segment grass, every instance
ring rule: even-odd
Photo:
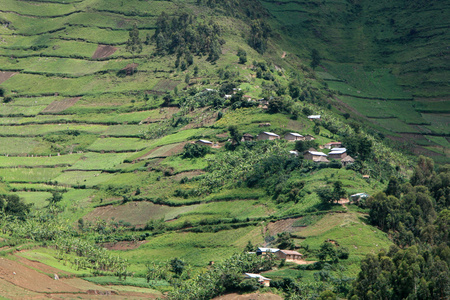
[[[173,168],[175,172],[183,172],[193,170],[200,170],[204,169],[208,166],[207,157],[205,158],[200,158],[184,159],[180,156],[171,156],[162,161],[161,164]]]
[[[129,155],[128,153],[107,153],[103,154],[97,153],[84,153],[76,163],[71,166],[71,169],[80,170],[105,170],[114,169],[118,165],[122,163]]]
[[[104,182],[113,177],[114,177],[114,174],[104,173],[97,171],[72,171],[68,172],[65,172],[58,176],[53,179],[61,184],[66,185],[85,185],[88,187],[92,187],[99,184]]]
[[[14,193],[16,194],[26,202],[24,203],[32,203],[34,208],[37,210],[40,210],[44,208],[49,203],[45,200],[52,196],[51,193],[47,192],[18,192]]]
[[[0,167],[14,168],[21,167],[30,167],[45,166],[50,167],[60,165],[72,165],[79,160],[82,155],[80,154],[71,154],[67,155],[56,156],[46,157],[12,157],[0,156]]]
[[[53,181],[57,176],[61,174],[64,168],[37,168],[33,169],[29,168],[11,168],[7,169],[2,169],[1,172],[2,177],[7,181],[12,182],[37,182],[41,183],[44,182]]]
[[[34,153],[35,154],[39,154],[44,153],[48,151],[48,147],[38,139],[32,138],[27,138],[5,137],[0,137],[0,153],[7,155],[19,155],[30,154]]]
[[[142,150],[149,146],[151,143],[150,141],[144,140],[137,138],[105,138],[101,139],[98,139],[87,148],[92,151],[138,151]]]

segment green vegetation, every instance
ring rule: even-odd
[[[5,0],[0,11],[0,254],[26,264],[28,258],[36,268],[50,266],[94,289],[95,284],[112,285],[122,298],[134,298],[134,292],[163,293],[170,299],[208,299],[229,292],[274,292],[288,299],[371,298],[437,298],[448,293],[448,173],[448,106],[447,71],[443,62],[448,35],[438,14],[447,8],[441,3],[404,3],[400,1],[367,2],[263,0],[183,1],[54,0],[33,2]],[[329,154],[324,144],[340,141],[355,162],[347,164],[335,158],[321,163],[306,159],[309,148]],[[298,251],[304,256],[300,262],[250,254],[258,247],[276,247]],[[262,288],[255,279],[244,279],[243,272],[262,273],[272,279],[270,287]],[[283,138],[290,132],[307,136],[306,141],[289,142]],[[412,153],[427,153],[443,165],[422,157],[415,168]],[[277,134],[281,139],[261,140],[263,131]],[[359,199],[349,196],[362,192],[371,196]],[[212,146],[199,145],[198,140],[212,141]],[[307,119],[311,115],[320,115],[320,119]]]

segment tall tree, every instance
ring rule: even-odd
[[[132,29],[129,33],[129,38],[126,43],[126,48],[127,52],[131,53],[133,57],[133,65],[134,63],[135,55],[142,52],[142,42],[140,38],[139,37],[139,31],[136,24],[134,24]],[[133,68],[134,70],[134,65]]]

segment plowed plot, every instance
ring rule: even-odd
[[[70,107],[74,105],[81,97],[77,97],[73,98],[67,98],[59,101],[55,101],[48,105],[43,111],[45,113],[54,113],[61,112]]]
[[[69,293],[76,293],[83,291],[67,284],[66,284],[60,280],[55,280],[49,276],[24,266],[18,262],[9,260],[4,258],[0,258],[0,279],[4,280],[17,286],[25,289],[37,292],[56,293],[60,292]]]
[[[292,225],[298,220],[298,218],[296,219],[289,219],[277,221],[278,222],[269,223],[267,227],[270,235],[275,235],[279,233],[286,232],[292,232],[294,229]]]
[[[12,72],[0,72],[0,84],[7,80],[8,79],[18,73]]]
[[[114,54],[117,49],[118,48],[108,45],[98,45],[98,46],[95,52],[92,57],[93,59],[97,59],[104,58],[111,56],[113,54]]]
[[[166,157],[174,155],[182,152],[183,148],[186,143],[184,142],[185,143],[180,143],[167,145],[155,148],[150,151],[143,156],[138,159],[140,160],[161,157]]]
[[[163,91],[161,92],[167,91],[171,91],[181,82],[179,81],[175,81],[168,79],[163,79],[159,81],[153,88],[154,91]]]

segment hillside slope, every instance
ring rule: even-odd
[[[0,83],[2,104],[0,111],[0,205],[6,216],[1,221],[0,253],[13,260],[37,261],[52,268],[38,271],[48,273],[58,272],[90,281],[73,281],[70,288],[87,297],[90,289],[102,290],[98,284],[118,284],[114,290],[125,297],[142,292],[141,287],[157,289],[162,292],[177,291],[181,283],[205,273],[213,261],[221,263],[257,246],[279,246],[287,236],[288,246],[305,254],[305,263],[321,269],[324,264],[317,264],[319,248],[326,241],[332,241],[344,258],[339,264],[329,261],[333,268],[331,274],[345,278],[347,286],[360,270],[359,264],[365,255],[392,244],[386,234],[367,224],[367,209],[345,203],[349,195],[362,192],[372,195],[384,189],[391,175],[403,181],[410,175],[411,162],[401,153],[388,147],[381,136],[345,118],[332,107],[336,95],[329,89],[336,80],[324,81],[317,77],[332,78],[331,72],[313,72],[292,50],[278,44],[279,35],[264,22],[269,13],[256,1],[241,3],[230,1],[114,1],[110,0],[22,1],[4,0],[0,9]],[[339,161],[317,163],[303,158],[301,153],[311,147],[317,148],[333,141],[344,141],[355,163],[345,168]],[[303,275],[306,284],[315,285],[315,270],[277,263],[279,268],[269,275],[277,279],[297,280]],[[0,277],[0,283],[11,288],[7,298],[16,291],[38,295],[45,292],[15,282],[6,275]],[[281,138],[273,141],[241,141],[242,134],[257,136],[263,132],[275,132]],[[292,132],[315,137],[310,143],[291,143],[283,137]],[[394,86],[392,92],[406,102],[411,96]],[[212,147],[197,145],[199,140],[212,141]],[[16,211],[3,203],[15,203],[20,209]],[[312,114],[322,116],[318,121],[307,119]],[[67,290],[56,288],[51,292],[57,294]],[[376,96],[378,91],[370,90],[368,96]],[[155,297],[160,293],[150,290]]]
[[[339,92],[335,104],[351,114],[357,119],[370,125],[375,129],[401,142],[413,142],[417,146],[411,151],[432,156],[439,162],[448,162],[449,149],[449,87],[448,83],[449,71],[449,51],[447,45],[450,39],[448,28],[449,3],[440,1],[279,1],[263,0],[262,4],[272,15],[275,19],[272,23],[281,33],[284,40],[283,45],[287,51],[306,59],[310,58],[311,49],[317,49],[322,57],[321,65],[316,70],[321,77],[328,82],[330,88]]]

